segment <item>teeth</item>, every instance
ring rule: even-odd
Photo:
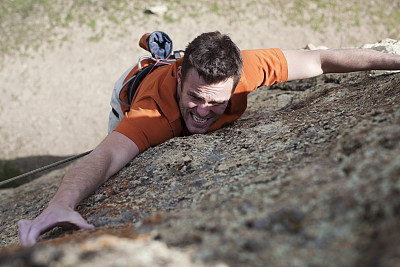
[[[207,121],[207,119],[202,119],[193,114],[192,113],[193,118],[196,122],[203,123]]]

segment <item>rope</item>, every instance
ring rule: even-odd
[[[67,158],[51,164],[46,166],[44,166],[24,174],[22,174],[18,176],[10,178],[0,182],[0,187],[7,184],[20,180],[27,177],[49,169],[68,162],[71,161],[75,160],[81,157],[85,156],[91,152],[92,150],[85,152],[78,155]]]

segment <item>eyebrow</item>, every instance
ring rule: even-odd
[[[203,97],[196,93],[192,91],[191,90],[188,94],[193,97],[198,99],[205,100],[204,97]]]
[[[189,92],[188,94],[192,97],[197,98],[195,99],[200,99],[204,101],[205,99],[205,98],[199,95],[195,92]],[[221,104],[225,103],[226,102],[230,100],[223,100],[221,101],[210,101],[210,103]]]

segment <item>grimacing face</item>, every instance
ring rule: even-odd
[[[184,82],[182,84],[181,67],[178,70],[178,75],[177,96],[181,115],[190,133],[195,134],[205,133],[223,114],[227,106],[232,95],[233,83],[233,78],[229,78],[225,81],[212,84],[206,84],[203,78],[202,79],[194,68],[190,69]]]

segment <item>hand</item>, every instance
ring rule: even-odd
[[[68,207],[62,205],[54,204],[45,209],[36,219],[32,220],[21,220],[18,222],[19,232],[19,236],[20,242],[22,246],[30,246],[36,243],[38,236],[50,230],[58,225],[63,225],[67,224],[74,225],[82,229],[92,229],[95,227],[88,223],[83,219],[79,213]]]

